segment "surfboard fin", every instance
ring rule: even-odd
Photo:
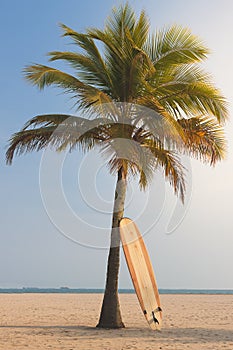
[[[152,311],[152,315],[153,319],[154,322],[159,324],[159,322],[157,318],[156,319],[154,311]]]
[[[162,311],[161,307],[157,307],[154,311],[155,313],[158,312],[162,312]]]

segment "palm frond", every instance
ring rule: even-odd
[[[124,45],[125,35],[125,31],[128,30],[132,32],[135,26],[136,20],[135,12],[132,9],[128,3],[126,3],[123,7],[123,5],[117,8],[115,6],[112,11],[112,14],[108,19],[105,26],[105,31],[111,35],[113,40],[113,42],[116,46],[117,47],[121,47],[123,43]]]
[[[214,116],[218,122],[223,123],[228,118],[227,104],[225,99],[216,88],[211,85],[203,83],[197,82],[198,83],[188,84],[179,91],[177,88],[177,94],[163,98],[160,102],[165,108],[169,108],[170,104],[174,106],[174,104],[177,112],[177,106],[180,111],[184,113],[188,116],[193,116],[198,114],[202,114],[210,117]]]
[[[163,105],[165,109],[170,110],[176,117],[180,117],[182,113],[188,116],[192,116],[200,114],[215,116],[218,121],[222,123],[227,119],[228,113],[226,100],[212,82],[210,75],[203,71],[199,66],[189,65],[183,65],[171,69],[165,73],[163,78],[154,79],[153,84],[159,97],[159,102]]]
[[[34,66],[29,66],[24,69],[25,76],[32,84],[37,86],[42,90],[45,86],[54,85],[62,88],[66,91],[73,94],[78,100],[80,107],[83,108],[104,103],[111,103],[111,98],[106,94],[102,91],[90,85],[84,83],[79,80],[71,75],[68,74],[54,68],[42,65],[32,65]]]
[[[107,74],[106,67],[99,68],[95,61],[86,55],[73,52],[65,52],[53,51],[48,54],[50,57],[50,61],[64,60],[76,70],[77,75],[85,84],[89,84],[100,87],[105,87],[105,89],[109,91],[110,85],[111,85]]]
[[[47,146],[51,136],[54,132],[56,128],[55,126],[50,126],[50,127],[34,129],[30,130],[23,130],[14,134],[11,138],[9,143],[9,147],[6,153],[6,158],[7,164],[12,164],[13,158],[16,155],[21,155],[25,153],[34,151],[38,151]]]
[[[226,142],[223,128],[212,118],[207,118],[202,116],[200,117],[195,117],[188,119],[180,119],[178,122],[182,127],[186,136],[185,148],[189,155],[190,155],[205,162],[209,162],[212,166],[218,161],[222,160],[225,156],[226,152]]]
[[[170,27],[157,31],[155,35],[152,35],[145,46],[145,50],[148,54],[155,65],[155,69],[160,69],[161,66],[180,64],[188,64],[201,61],[206,58],[209,51],[205,46],[201,40],[196,36],[191,33],[190,29],[175,25],[170,26]]]
[[[77,92],[85,88],[85,84],[84,84],[76,78],[68,74],[54,68],[43,65],[37,64],[31,66],[27,66],[23,71],[25,78],[34,85],[38,86],[40,89],[44,89],[45,86],[56,85],[70,92]]]
[[[132,96],[136,88],[132,87],[138,87],[138,83],[141,82],[140,76],[142,76],[145,70],[145,64],[149,67],[148,63],[149,57],[145,54],[141,48],[143,43],[146,39],[149,28],[149,22],[144,12],[142,12],[138,20],[137,20],[134,12],[128,4],[127,5],[113,10],[112,17],[109,18],[103,31],[94,28],[88,30],[88,34],[94,39],[101,41],[104,45],[105,56],[113,91],[113,97],[119,101],[123,102],[132,100]],[[152,67],[152,62],[149,66]]]
[[[72,150],[79,146],[84,151],[88,150],[104,140],[105,120],[100,119],[90,120],[79,117],[67,115],[53,115],[50,114],[46,115],[40,115],[33,118],[27,122],[22,130],[14,134],[10,140],[8,149],[6,153],[6,159],[8,164],[11,164],[14,156],[17,155],[21,155],[28,152],[38,151],[49,146],[57,151],[60,151],[68,148]]]
[[[179,91],[183,89],[188,84],[192,84],[195,82],[204,82],[207,84],[211,84],[212,82],[211,76],[205,71],[197,64],[184,64],[180,65],[169,65],[163,69],[155,70],[154,74],[149,77],[148,82],[155,90],[155,94],[160,98],[163,98],[172,93],[175,95],[175,91]]]
[[[104,60],[101,54],[92,37],[88,34],[79,33],[64,25],[64,24],[60,24],[64,32],[63,36],[67,36],[71,37],[74,41],[84,52],[83,54],[76,54],[80,57],[63,57],[63,58],[56,56],[57,58],[56,59],[65,59],[69,61],[70,58],[74,67],[78,60],[79,62],[85,70],[85,71],[93,73],[96,78],[98,78],[98,84],[107,86],[107,87],[111,86],[111,82],[109,74]],[[52,61],[56,58],[52,55]],[[87,69],[89,65],[89,70]],[[87,75],[84,76],[87,77]],[[64,53],[67,54],[69,53]]]
[[[174,190],[175,194],[179,195],[182,202],[184,202],[185,190],[186,186],[185,181],[185,170],[177,153],[168,149],[164,149],[163,145],[159,144],[153,140],[149,139],[144,141],[144,147],[147,147],[150,151],[152,153],[153,157],[151,161],[154,161],[154,172],[158,168],[162,169],[164,172],[165,179],[167,179]]]
[[[45,115],[39,115],[34,117],[27,122],[25,124],[22,130],[25,130],[29,128],[30,127],[34,127],[34,128],[40,125],[47,126],[57,126],[61,124],[66,120],[69,118],[75,117],[74,116],[63,114],[47,114]]]
[[[159,122],[161,123],[160,130],[163,131],[164,139],[169,140],[178,144],[182,144],[184,137],[182,128],[180,126],[174,118],[172,114],[169,113],[167,109],[165,109],[161,103],[154,97],[153,91],[148,86],[143,95],[137,99],[137,104],[143,106],[147,109],[155,112],[154,116],[155,120],[154,127],[153,126],[153,113],[150,112],[149,115],[150,115],[149,120],[145,119],[151,126],[152,130],[157,127]]]
[[[135,24],[134,27],[132,34],[133,39],[135,44],[138,48],[142,49],[144,44],[146,41],[148,37],[150,27],[150,23],[145,11],[142,11],[138,20]]]
[[[103,69],[104,67],[104,63],[103,61],[100,53],[97,46],[96,46],[94,41],[88,34],[80,33],[77,32],[67,26],[63,24],[60,24],[61,27],[64,33],[63,36],[66,37],[66,36],[71,37],[76,44],[82,49],[83,49],[86,54],[91,60],[95,61],[99,68]]]

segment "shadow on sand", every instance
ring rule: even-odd
[[[84,340],[98,337],[111,338],[143,338],[148,341],[152,340],[165,341],[175,341],[173,340],[196,343],[201,342],[233,342],[233,330],[222,329],[214,328],[216,329],[198,328],[165,328],[160,332],[156,332],[146,328],[138,328],[112,329],[100,329],[95,327],[85,326],[68,326],[56,325],[52,326],[22,325],[1,325],[0,329],[8,328],[9,329],[21,330],[27,332],[29,331],[35,334],[52,335],[50,334],[71,337],[77,337]]]

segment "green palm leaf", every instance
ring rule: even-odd
[[[37,86],[42,90],[45,86],[54,85],[63,88],[67,92],[72,93],[78,100],[80,108],[87,108],[92,105],[112,102],[111,98],[106,94],[102,91],[90,85],[84,83],[69,74],[65,73],[61,71],[47,66],[41,65],[32,65],[34,66],[29,66],[24,69],[24,73],[27,80],[31,82],[32,84]]]
[[[153,84],[159,97],[159,102],[176,117],[180,117],[183,113],[190,117],[191,116],[201,114],[215,116],[219,122],[224,122],[227,118],[228,113],[226,100],[221,94],[219,90],[213,85],[210,75],[203,71],[199,66],[189,65],[182,65],[177,67],[172,68],[168,71],[164,72],[164,76],[158,78],[154,76]]]
[[[66,62],[77,71],[77,75],[79,76],[81,80],[88,84],[100,87],[105,87],[108,92],[110,83],[109,78],[106,73],[106,69],[104,67],[100,70],[98,66],[95,61],[94,61],[89,57],[83,54],[79,54],[74,52],[61,52],[55,51],[49,53],[50,61],[64,60]]]
[[[148,41],[145,46],[145,50],[148,54],[154,63],[156,68],[158,69],[162,68],[168,64],[174,65],[179,64],[187,64],[192,63],[199,62],[206,58],[209,51],[203,44],[202,40],[192,34],[190,30],[177,25],[174,25],[167,28],[158,31],[148,39]]]

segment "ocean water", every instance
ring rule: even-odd
[[[31,293],[63,293],[82,294],[87,293],[91,294],[96,293],[102,293],[105,291],[102,289],[85,289],[83,288],[79,289],[75,289],[66,287],[56,288],[36,288],[31,287],[27,288],[0,288],[0,293],[10,294]],[[215,295],[219,294],[226,295],[233,295],[233,290],[227,289],[159,289],[160,294],[200,294]],[[120,289],[118,293],[127,294],[133,294],[136,292],[132,289]]]

